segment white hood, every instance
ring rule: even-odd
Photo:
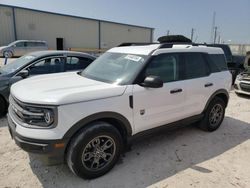
[[[71,103],[80,102],[111,97],[118,96],[122,95],[127,87],[125,86],[120,86],[97,81],[85,78],[81,76],[74,72],[67,73],[51,74],[47,75],[37,76],[18,82],[11,87],[11,93],[14,97],[23,102],[28,103],[38,104],[59,105]]]

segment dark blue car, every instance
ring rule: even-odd
[[[27,54],[4,66],[0,68],[0,117],[6,113],[8,105],[8,99],[10,90],[10,86],[14,83],[18,81],[26,78],[32,76],[44,74],[57,73],[69,71],[76,71],[85,69],[90,63],[94,61],[96,57],[90,55],[85,53],[68,51],[38,51],[40,52],[35,52]]]

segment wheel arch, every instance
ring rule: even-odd
[[[76,134],[82,129],[89,125],[91,123],[99,121],[103,121],[111,124],[116,128],[117,128],[125,142],[126,142],[128,137],[132,135],[132,128],[128,120],[122,115],[118,113],[114,112],[102,112],[94,114],[93,114],[82,119],[75,124],[67,131],[63,137],[63,138],[67,138],[71,140],[75,134]]]
[[[229,100],[229,96],[228,91],[224,89],[219,89],[221,90],[218,90],[211,95],[207,102],[203,111],[204,113],[207,108],[209,104],[215,97],[219,97],[220,98],[225,102],[226,106],[227,106]]]

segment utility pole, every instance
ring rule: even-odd
[[[218,44],[222,43],[221,42],[221,36],[219,32],[218,39]]]
[[[218,27],[216,25],[214,28],[214,45],[216,43],[217,33],[217,31]]]
[[[169,36],[170,32],[170,30],[167,30],[167,36]]]
[[[216,16],[216,12],[213,12],[213,18],[212,22],[211,35],[210,42],[212,43],[214,39],[214,32],[215,26]]]
[[[191,41],[193,41],[194,32],[194,28],[192,28],[191,31]]]

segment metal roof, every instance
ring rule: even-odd
[[[140,26],[136,25],[128,24],[116,22],[106,20],[102,20],[91,18],[84,17],[71,15],[61,13],[57,13],[46,11],[34,9],[22,7],[16,6],[11,5],[3,4],[0,3],[0,6],[14,8],[22,9],[32,11],[43,13],[51,14],[55,15],[64,16],[75,18],[84,19],[95,21],[97,21],[109,23],[117,24],[126,26],[142,28],[154,30],[154,28],[144,26]]]

